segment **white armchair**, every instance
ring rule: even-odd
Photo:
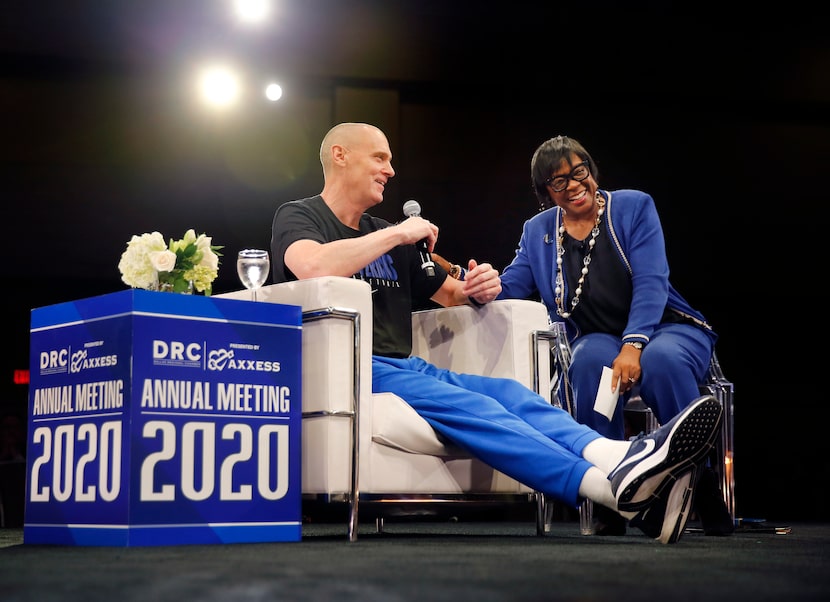
[[[344,277],[324,277],[266,286],[258,290],[257,301],[297,305],[303,307],[302,394],[302,490],[304,500],[349,503],[348,539],[357,540],[358,505],[366,502],[379,509],[403,505],[467,502],[486,503],[536,503],[537,534],[544,533],[544,497],[446,442],[405,402],[393,394],[371,394],[372,311],[370,286],[366,282]],[[514,378],[531,388],[548,394],[550,387],[550,357],[545,306],[531,300],[496,301],[478,309],[466,306],[413,312],[413,354],[455,371]],[[216,295],[227,298],[250,300],[250,290]]]

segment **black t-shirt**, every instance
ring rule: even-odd
[[[584,284],[579,303],[575,309],[571,309],[571,304],[584,263],[584,259],[589,250],[590,233],[582,242],[565,233],[563,240],[565,250],[563,261],[567,283],[567,297],[565,301],[566,310],[572,312],[571,319],[577,324],[582,334],[600,332],[621,336],[627,324],[633,289],[631,278],[613,245],[607,231],[607,222],[603,219]]]
[[[447,277],[446,272],[436,264],[434,278],[426,277],[416,247],[412,245],[403,245],[391,249],[352,276],[357,279],[366,281],[371,285],[374,317],[373,324],[373,354],[390,357],[407,357],[411,354],[412,340],[411,314],[413,305],[422,305],[436,292]],[[346,226],[334,215],[321,196],[317,196],[285,203],[276,209],[272,226],[271,250],[273,279],[275,283],[297,280],[296,276],[284,265],[285,250],[297,240],[310,239],[322,244],[348,238],[354,238],[391,226],[388,221],[363,213],[358,231]]]

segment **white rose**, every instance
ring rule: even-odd
[[[203,251],[203,255],[199,265],[206,267],[214,271],[218,270],[219,262],[219,258],[209,247]]]
[[[175,253],[166,249],[165,251],[154,251],[149,253],[148,256],[154,269],[167,272],[171,271],[175,268],[177,257]]]

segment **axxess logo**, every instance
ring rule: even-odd
[[[238,359],[234,357],[234,351],[223,349],[208,352],[208,360],[207,364],[208,370],[219,371],[231,370],[242,371],[271,372],[280,372],[280,362],[251,359]]]
[[[72,353],[70,364],[70,373],[77,373],[87,369],[116,366],[117,362],[117,355],[112,355],[93,357],[88,357],[88,351],[86,349]]]

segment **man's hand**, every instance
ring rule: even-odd
[[[427,220],[419,216],[412,216],[393,227],[397,228],[401,236],[401,240],[400,244],[415,244],[422,240],[426,239],[428,248],[430,252],[434,249],[438,236],[439,228]]]

